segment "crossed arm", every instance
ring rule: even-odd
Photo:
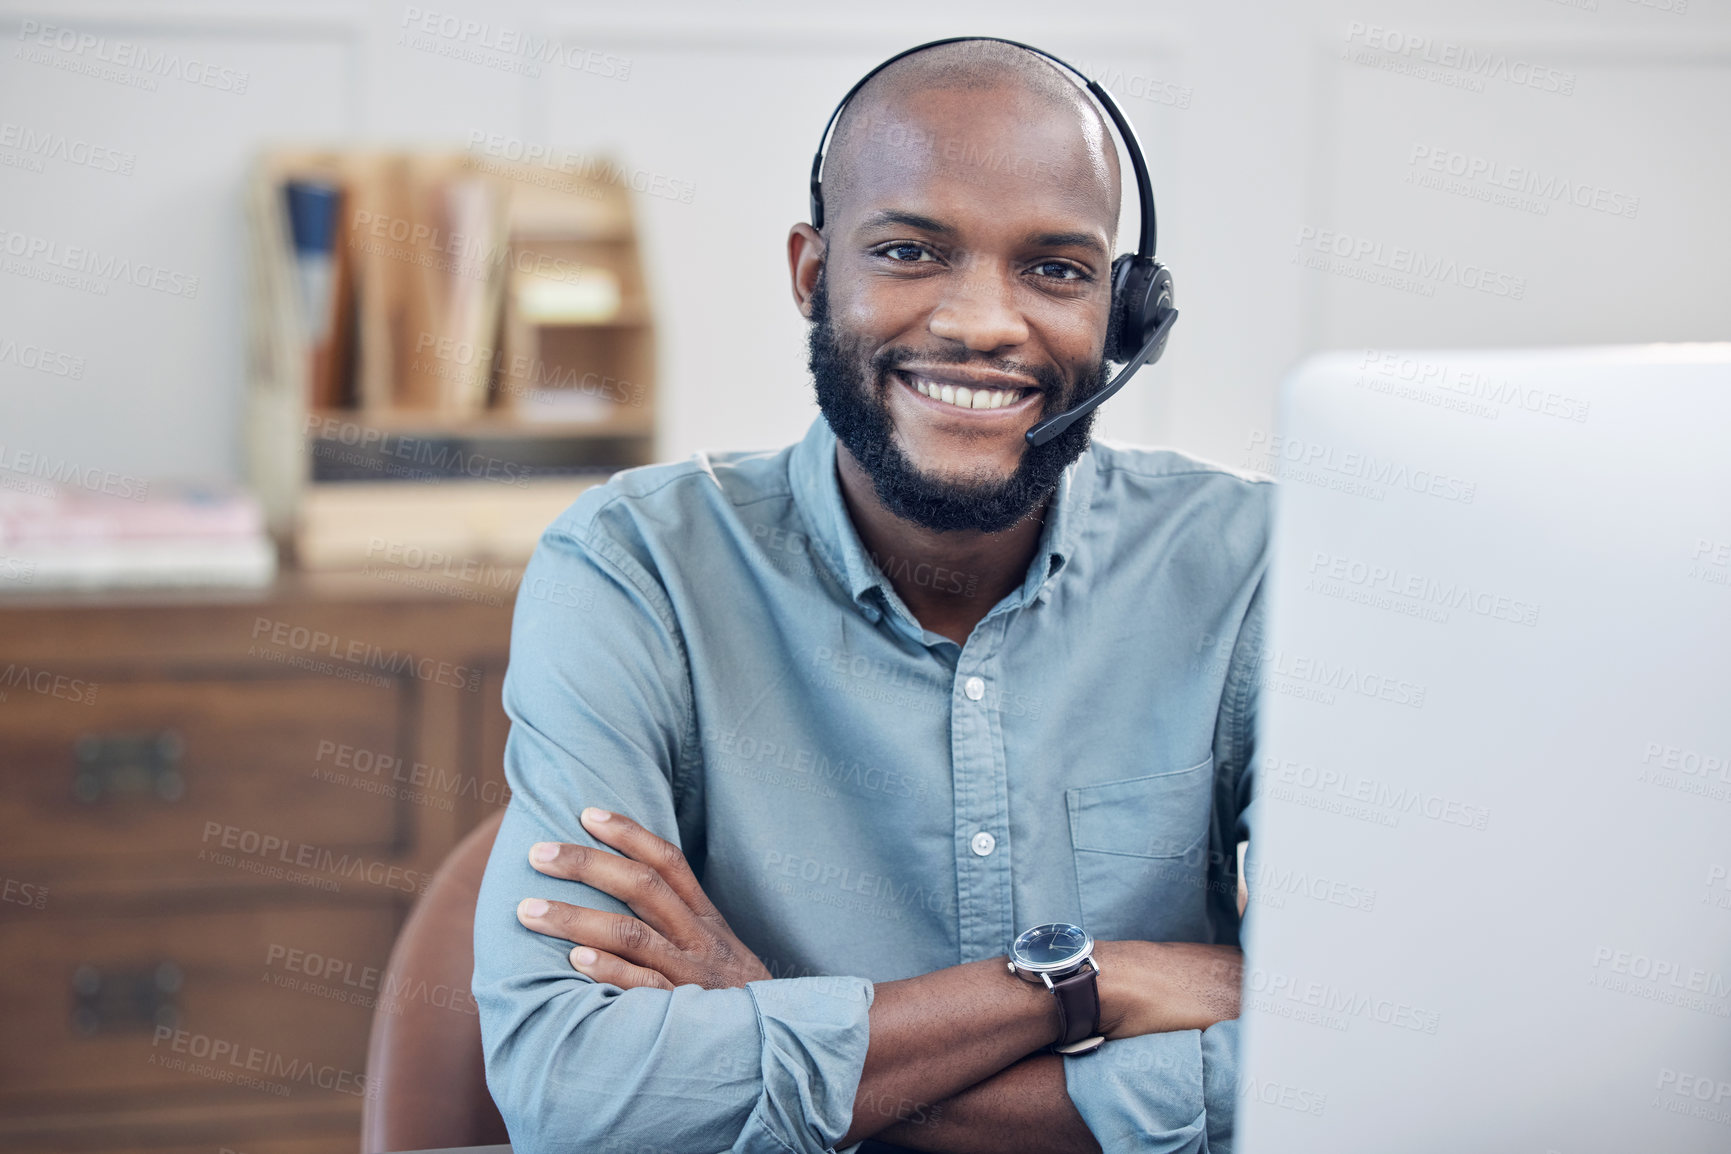
[[[875,983],[868,1046],[849,1129],[837,1147],[873,1137],[929,1152],[1101,1150],[1067,1095],[1062,1057],[1040,1052],[1061,1030],[1055,1001],[1045,990],[1010,975],[1002,957],[971,962],[903,980]],[[571,844],[543,842],[531,848],[531,865],[545,875],[583,882],[623,901],[636,917],[532,898],[518,904],[518,918],[530,930],[576,944],[570,953],[572,966],[595,980],[621,986],[731,988],[771,976],[760,960],[737,938],[705,894],[678,847],[624,816],[590,808],[580,815],[586,832],[616,853]],[[1233,948],[1195,943],[1097,942],[1102,1033],[1109,1039],[1206,1027],[1237,1015],[1242,956]]]

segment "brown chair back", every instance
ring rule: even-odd
[[[505,811],[499,810],[471,831],[444,861],[410,913],[391,953],[372,1023],[367,1064],[368,1092],[363,1109],[361,1154],[507,1143],[507,1130],[486,1085],[479,1022],[471,992],[474,914],[482,875]]]
[[[362,1154],[504,1144],[510,1139],[486,1085],[479,1022],[475,1015],[434,1004],[445,999],[406,997],[386,1007],[381,996],[381,1008],[375,1011],[368,1053],[369,1091],[379,1084],[363,1105]],[[381,992],[433,990],[443,985],[461,995],[448,1005],[472,1011],[473,918],[483,872],[503,816],[503,809],[481,822],[449,855],[410,914],[392,951]],[[907,1148],[868,1138],[859,1154],[916,1154]]]

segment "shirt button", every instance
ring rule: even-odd
[[[989,832],[983,830],[975,834],[970,845],[976,855],[984,857],[990,855],[995,847],[995,837]]]
[[[970,676],[964,684],[964,691],[969,700],[978,701],[983,697],[985,689],[985,683],[983,679],[977,676]],[[990,853],[990,846],[984,852]]]

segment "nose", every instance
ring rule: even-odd
[[[927,329],[936,337],[961,343],[971,351],[986,353],[1023,343],[1029,338],[1028,327],[1014,300],[1013,274],[998,261],[972,260],[951,279],[951,288],[931,314]]]

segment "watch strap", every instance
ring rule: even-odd
[[[1075,973],[1050,984],[1059,1006],[1061,1025],[1060,1037],[1049,1048],[1054,1052],[1071,1055],[1090,1052],[1104,1042],[1104,1038],[1098,1034],[1099,1006],[1097,983],[1097,968],[1091,958]]]

